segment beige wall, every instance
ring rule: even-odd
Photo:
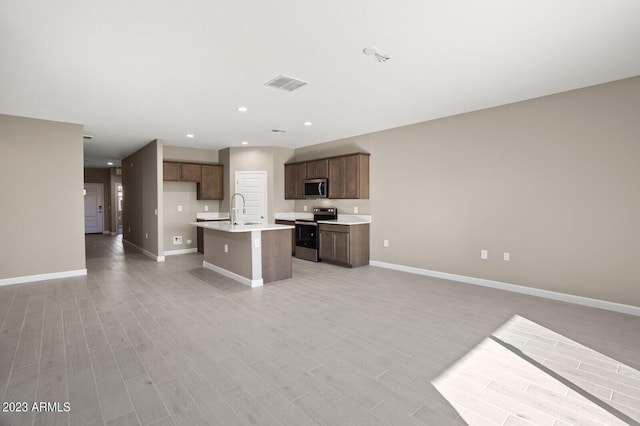
[[[366,151],[371,153],[371,198],[368,209],[373,216],[371,231],[371,256],[373,260],[492,280],[631,305],[640,306],[639,227],[640,207],[640,144],[637,139],[640,134],[640,77],[565,93],[296,150],[296,161],[349,152]],[[489,260],[480,260],[480,249],[489,249]],[[341,201],[338,206],[348,210],[355,201]],[[504,251],[511,253],[511,262],[502,261]],[[383,247],[384,238],[391,242],[388,248]],[[296,210],[300,210],[302,202],[296,202]]]
[[[0,279],[82,270],[86,269],[85,258],[83,182],[83,129],[81,125],[0,115],[0,201],[0,231],[3,238],[3,249],[0,258]]]
[[[195,182],[178,182],[164,181],[163,186],[163,196],[164,218],[163,224],[164,232],[164,247],[167,251],[197,248],[196,229],[190,223],[196,221],[196,213],[205,211],[205,205],[210,213],[219,211],[219,200],[197,200],[197,187]],[[202,163],[218,163],[218,151],[170,146],[166,145],[163,149],[164,160],[171,161],[195,162]],[[173,245],[172,236],[182,236],[183,243],[179,245]],[[182,206],[182,211],[178,212],[178,206]],[[190,239],[192,244],[187,244]]]
[[[163,144],[161,140],[155,140],[136,152],[122,160],[123,204],[123,239],[132,244],[155,256],[162,256],[164,252],[163,235],[163,227],[158,225],[163,223],[163,211],[162,170]]]
[[[191,148],[181,147],[177,146],[165,145],[163,149],[163,156],[165,161],[199,162],[200,163],[218,163],[218,151],[214,150]]]

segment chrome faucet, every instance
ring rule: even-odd
[[[242,213],[245,214],[246,212],[246,203],[243,194],[239,193],[235,193],[231,196],[230,203],[230,218],[231,224],[237,225],[238,214],[237,210],[240,208],[234,207],[234,201],[236,196],[240,196],[242,199]]]

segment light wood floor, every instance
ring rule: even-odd
[[[0,413],[0,425],[150,425],[319,424],[323,425],[488,424],[571,424],[573,419],[586,424],[640,421],[640,318],[626,315],[372,267],[348,269],[294,259],[294,278],[253,290],[201,267],[202,255],[192,254],[169,257],[159,264],[139,254],[125,253],[119,237],[95,235],[87,237],[88,276],[0,287],[0,402],[29,402],[27,413]],[[69,402],[70,413],[31,412],[33,402]]]

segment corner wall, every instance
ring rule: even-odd
[[[3,249],[0,258],[0,285],[34,280],[27,277],[52,274],[56,276],[42,276],[38,279],[86,274],[84,228],[83,176],[83,126],[76,124],[64,123],[4,115],[0,115],[0,183],[0,231],[3,237]]]
[[[624,80],[532,100],[313,146],[296,150],[296,161],[356,151],[371,152],[371,259],[377,261],[513,284],[640,307],[640,269],[636,266],[640,255],[638,218],[640,214],[640,144],[637,139],[640,134],[640,77]],[[359,201],[339,201],[346,210]],[[479,259],[482,248],[490,251],[488,260]],[[510,252],[511,261],[503,261],[503,252]],[[385,239],[389,239],[389,248],[382,247]],[[296,202],[296,210],[300,211],[302,202]]]
[[[162,173],[163,144],[161,140],[155,140],[144,147],[122,160],[123,206],[123,240],[141,250],[147,255],[159,261],[164,260],[164,252],[162,220],[163,214],[161,206],[163,202]]]

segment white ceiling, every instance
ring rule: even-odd
[[[84,132],[95,137],[85,144],[85,164],[94,167],[106,166],[106,161],[120,159],[157,137],[166,144],[219,149],[249,141],[250,146],[305,146],[625,78],[640,75],[640,0],[361,0],[269,0],[113,0],[104,2],[68,0],[0,0],[0,113],[84,124]],[[292,93],[284,92],[262,85],[282,73],[311,83]],[[384,64],[362,53],[366,46],[375,46],[392,58]],[[271,134],[270,129],[285,129],[287,134]],[[245,114],[236,111],[241,104],[249,109]]]

